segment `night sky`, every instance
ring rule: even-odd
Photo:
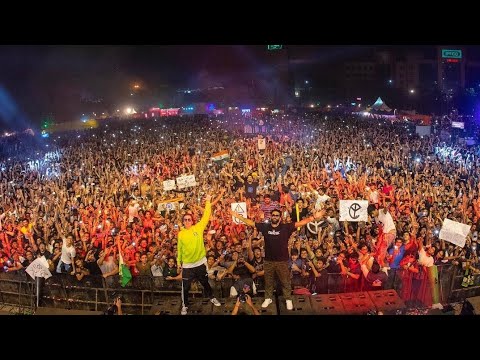
[[[159,93],[167,88],[171,91],[180,88],[222,85],[260,74],[268,73],[272,63],[272,54],[266,50],[266,45],[231,46],[227,45],[216,45],[108,46],[34,46],[0,46],[0,115],[3,128],[13,123],[25,122],[38,123],[45,114],[53,112],[59,121],[66,121],[76,115],[81,99],[89,99],[102,98],[110,103],[121,102],[128,93],[129,86],[136,81],[140,81],[151,93]],[[374,46],[290,46],[290,63],[299,68],[337,63],[353,57],[360,58],[372,50]]]

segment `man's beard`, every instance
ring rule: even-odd
[[[271,218],[271,223],[274,224],[278,224],[280,222],[280,218],[278,217],[274,218]]]

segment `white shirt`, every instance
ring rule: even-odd
[[[153,276],[156,277],[163,277],[163,268],[159,265],[154,264],[154,265],[151,266],[151,271]]]
[[[65,243],[66,241],[65,239],[62,247],[61,256],[61,261],[65,264],[72,264],[73,257],[74,259],[76,255],[75,247],[73,245],[69,247],[67,247]]]
[[[133,222],[133,218],[138,216],[138,210],[140,206],[138,203],[134,203],[134,205],[132,206],[130,205],[128,206],[129,222]]]
[[[427,255],[424,248],[422,246],[422,248],[419,252],[419,259],[418,261],[419,265],[425,266],[426,267],[430,267],[434,265],[434,260],[433,256],[427,256]]]
[[[383,233],[387,233],[395,231],[396,233],[396,228],[393,219],[391,215],[388,211],[384,214],[384,209],[380,209],[379,212],[379,216],[378,214],[377,220],[382,223],[383,227]]]
[[[316,210],[321,209],[324,203],[330,199],[330,196],[326,195],[327,194],[319,195],[318,191],[315,191],[315,192],[317,196],[316,200],[315,207]]]

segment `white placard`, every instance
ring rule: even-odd
[[[444,219],[442,227],[439,234],[439,238],[443,240],[448,241],[454,244],[463,248],[465,246],[466,238],[470,231],[470,226],[459,222],[453,221],[449,219]]]
[[[265,150],[266,148],[266,139],[264,138],[259,138],[258,141],[258,149],[261,150]]]
[[[163,181],[163,190],[166,191],[172,190],[176,188],[176,185],[175,180],[167,180]]]
[[[233,211],[237,213],[241,216],[247,218],[248,218],[246,203],[247,202],[241,202],[239,203],[232,203],[231,206],[232,211]],[[242,221],[232,216],[233,221],[235,224],[239,224],[243,223]]]
[[[37,277],[41,277],[47,279],[52,276],[52,275],[49,270],[49,266],[45,256],[36,259],[26,268],[26,272],[34,279]]]
[[[178,189],[182,189],[186,187],[195,186],[197,185],[196,178],[195,180],[195,175],[189,175],[187,176],[177,177],[176,181]]]
[[[368,200],[340,200],[340,221],[349,221],[353,222],[368,221],[368,214],[367,210],[368,206]]]

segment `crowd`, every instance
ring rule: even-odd
[[[397,271],[396,281],[401,281],[401,296],[406,300],[431,306],[426,273],[433,264],[453,263],[475,272],[480,250],[477,246],[480,210],[480,164],[478,148],[447,143],[435,135],[419,138],[406,125],[351,116],[307,115],[278,115],[268,118],[268,128],[263,133],[266,149],[259,149],[257,135],[245,134],[244,118],[231,116],[198,119],[178,118],[104,123],[97,129],[51,135],[47,140],[24,134],[0,139],[0,272],[22,271],[37,257],[46,256],[53,274],[65,272],[80,281],[87,275],[102,275],[108,282],[117,280],[119,252],[134,276],[151,276],[161,279],[164,286],[182,281],[182,268],[177,265],[177,244],[184,214],[190,214],[195,224],[203,215],[206,195],[212,195],[212,211],[204,234],[209,282],[214,292],[221,280],[232,279],[231,296],[237,296],[247,285],[251,296],[264,287],[265,242],[261,230],[232,220],[231,203],[246,202],[246,217],[257,223],[270,222],[272,211],[279,209],[282,223],[299,222],[320,210],[325,212],[325,220],[317,227],[305,226],[294,232],[288,242],[290,278],[294,293],[325,293],[327,273],[337,273],[344,278],[346,291],[384,288],[388,271]],[[364,199],[369,201],[369,222],[339,222],[339,203],[340,199]],[[463,248],[437,238],[444,218],[470,225],[471,231]],[[164,182],[183,175],[195,175],[196,184],[182,189],[164,190]],[[229,158],[213,162],[214,154],[227,150]]]

